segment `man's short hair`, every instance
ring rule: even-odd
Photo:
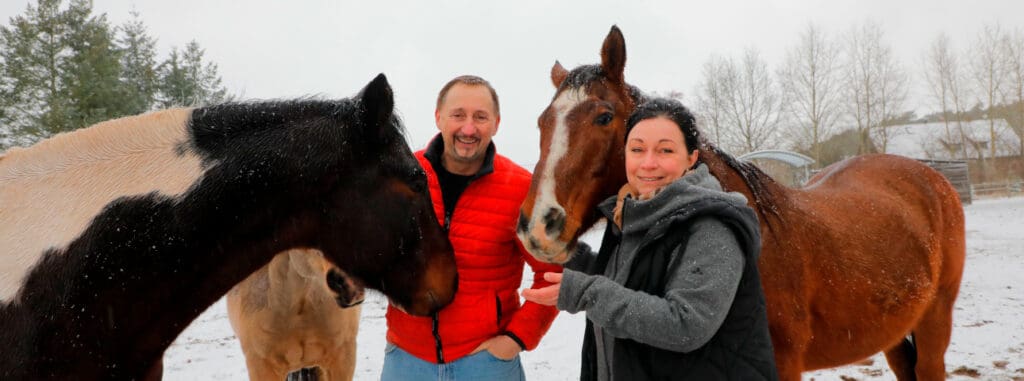
[[[500,109],[498,97],[495,90],[488,81],[478,76],[472,75],[462,75],[451,80],[443,86],[438,95],[436,106],[436,110],[440,110],[441,106],[444,102],[448,92],[454,85],[459,84],[474,86],[485,86],[490,92],[494,106],[496,115],[500,117]]]

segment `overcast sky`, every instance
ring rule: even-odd
[[[502,120],[497,137],[498,151],[525,165],[535,163],[538,148],[537,117],[554,95],[548,72],[557,58],[568,68],[599,61],[599,47],[612,24],[617,24],[625,34],[627,53],[626,80],[650,92],[683,91],[688,102],[700,77],[700,66],[713,54],[738,57],[745,47],[757,47],[774,72],[786,49],[795,44],[799,33],[811,22],[829,33],[839,34],[869,19],[880,24],[915,85],[924,81],[916,76],[926,47],[942,31],[950,35],[955,46],[961,49],[974,40],[983,25],[999,23],[1005,31],[1024,27],[1024,0],[793,0],[617,1],[595,0],[570,2],[521,0],[517,1],[344,1],[96,0],[93,11],[105,14],[115,26],[124,23],[133,7],[140,12],[164,59],[170,47],[181,47],[194,38],[206,51],[206,58],[217,65],[228,90],[247,98],[283,98],[313,95],[344,97],[353,95],[378,73],[385,73],[396,93],[397,108],[405,120],[414,149],[422,147],[436,131],[432,115],[437,91],[448,79],[461,74],[477,74],[493,82],[502,102]],[[23,13],[28,0],[4,0],[0,6],[3,25],[14,15]],[[922,110],[932,109],[917,86],[907,108]]]

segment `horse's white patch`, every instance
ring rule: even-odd
[[[0,301],[11,302],[21,287],[25,277],[47,249],[65,247],[85,230],[93,218],[118,197],[147,194],[153,192],[174,197],[184,194],[203,173],[200,158],[189,152],[179,156],[178,147],[189,139],[186,125],[191,109],[175,109],[104,122],[85,129],[59,135],[25,149],[10,149],[0,163]]]
[[[553,208],[559,210],[564,211],[557,199],[555,191],[556,180],[555,175],[555,170],[558,164],[564,157],[568,151],[569,139],[569,129],[566,119],[569,113],[586,99],[585,88],[569,88],[561,93],[552,104],[556,113],[556,121],[544,167],[532,212],[532,220],[529,226],[533,232],[535,224],[543,224],[543,216],[546,211]]]

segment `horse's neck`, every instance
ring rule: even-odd
[[[102,122],[85,128],[59,134],[27,148],[11,148],[4,156],[0,168],[0,180],[29,176],[47,175],[64,171],[75,171],[79,168],[111,162],[124,161],[127,156],[143,155],[168,148],[184,142],[188,137],[186,130],[187,121],[191,113],[191,109],[171,109]]]

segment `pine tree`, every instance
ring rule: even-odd
[[[126,108],[129,114],[138,114],[150,110],[154,104],[157,85],[155,39],[149,36],[138,12],[131,11],[132,19],[124,24],[121,28],[122,36],[117,40],[122,50],[121,61],[121,79],[125,86],[127,94],[126,103]]]
[[[119,50],[113,45],[111,29],[104,15],[92,16],[92,2],[88,0],[71,0],[64,10],[64,0],[39,0],[37,6],[28,5],[24,15],[11,18],[9,27],[0,27],[0,58],[4,63],[1,72],[6,101],[3,114],[14,144],[27,144],[54,134],[87,126],[93,123],[126,114],[124,86],[120,82]]]
[[[157,104],[162,108],[181,106],[200,106],[222,102],[230,99],[225,88],[221,84],[221,79],[217,72],[217,66],[212,63],[203,63],[204,51],[196,41],[191,41],[181,52],[176,48],[172,49],[168,58],[158,68],[159,88]]]
[[[168,59],[156,66],[155,40],[148,35],[138,13],[132,12],[133,19],[120,28],[112,28],[104,14],[92,15],[92,0],[37,0],[36,5],[28,5],[23,15],[12,17],[8,26],[0,25],[0,149],[13,145],[26,145],[54,134],[87,126],[108,119],[145,112],[157,106],[200,105],[221,102],[229,98],[214,63],[203,62],[204,51],[194,40],[182,50],[174,49]]]
[[[65,13],[69,29],[68,44],[71,50],[71,54],[62,72],[62,81],[67,88],[70,103],[69,128],[74,129],[88,126],[98,122],[123,116],[134,113],[128,108],[128,90],[121,80],[121,50],[114,45],[113,31],[105,15],[91,17],[92,0],[72,0],[69,8]]]
[[[11,122],[10,111],[12,106],[14,105],[10,81],[6,76],[0,75],[0,152],[14,144],[12,138],[13,134],[10,128]],[[0,74],[5,72],[5,65],[3,59],[0,57]]]
[[[8,92],[5,116],[15,144],[23,144],[48,136],[51,130],[60,130],[66,123],[66,106],[59,77],[62,64],[69,54],[65,40],[66,30],[61,21],[60,0],[40,0],[37,6],[28,5],[24,16],[15,16],[10,19],[10,27],[0,27],[0,55],[4,62],[2,75],[7,83]]]

